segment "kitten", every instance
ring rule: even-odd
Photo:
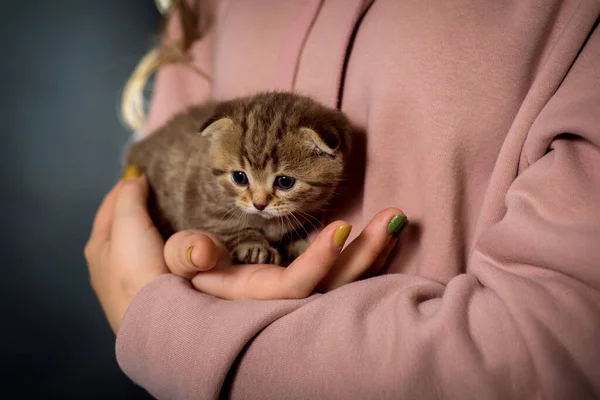
[[[192,108],[174,118],[163,127],[131,147],[127,159],[127,164],[138,166],[148,177],[151,189],[149,208],[154,221],[165,238],[177,231],[188,229],[199,229],[211,233],[230,250],[234,262],[282,264],[282,259],[290,261],[303,251],[303,234],[318,221],[327,207],[343,176],[345,160],[350,149],[350,123],[343,113],[323,106],[306,97],[290,93],[272,92]]]

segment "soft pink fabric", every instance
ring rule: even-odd
[[[329,1],[231,0],[218,13],[213,33],[194,47],[198,65],[210,65],[214,84],[203,84],[179,66],[165,67],[159,76],[151,113],[152,129],[192,101],[210,98],[222,99],[268,89],[287,89],[307,93],[331,106],[338,104],[367,136],[364,190],[353,200],[347,197],[345,214],[359,231],[376,212],[387,206],[401,206],[412,221],[386,274],[300,301],[224,301],[194,291],[188,282],[170,275],[156,279],[137,295],[123,320],[116,345],[119,364],[128,376],[158,398],[215,399],[221,393],[234,399],[527,399],[531,398],[586,399],[600,396],[600,31],[594,26],[600,14],[599,1],[385,1]]]

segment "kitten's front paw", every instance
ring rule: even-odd
[[[281,257],[277,249],[261,243],[240,243],[232,249],[231,253],[235,263],[246,264],[272,264],[281,265]]]

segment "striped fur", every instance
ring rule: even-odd
[[[309,227],[314,227],[328,206],[342,179],[346,159],[350,149],[350,125],[346,117],[339,111],[327,108],[306,97],[288,93],[262,93],[253,96],[191,108],[177,116],[156,132],[131,147],[128,156],[128,163],[138,165],[148,177],[151,187],[150,212],[165,238],[178,230],[199,229],[207,231],[220,239],[230,250],[235,261],[247,263],[281,263],[280,254],[287,254],[286,248],[300,248],[291,244],[305,234]],[[290,190],[283,190],[275,186],[275,178],[282,175],[294,178],[296,183]],[[231,174],[235,171],[242,171],[247,175],[249,183],[245,186],[236,185]],[[252,204],[267,205],[261,212]]]

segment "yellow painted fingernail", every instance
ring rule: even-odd
[[[189,262],[192,266],[197,268],[197,267],[192,260],[191,255],[192,257],[193,245],[192,245],[188,247],[186,254],[188,262]]]
[[[122,179],[127,180],[139,177],[142,175],[141,171],[138,167],[134,165],[131,165],[126,168]]]
[[[352,229],[352,225],[346,224],[337,228],[334,234],[334,238],[333,239],[335,244],[339,246],[343,246],[349,236]]]

